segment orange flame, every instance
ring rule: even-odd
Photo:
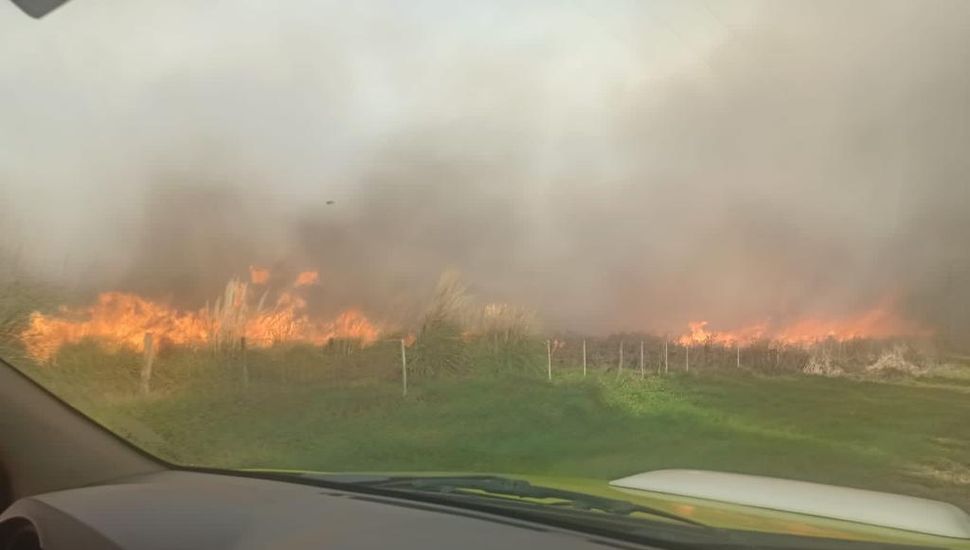
[[[317,271],[306,271],[299,273],[295,281],[294,286],[297,287],[307,286],[317,284],[319,281],[319,275]]]
[[[145,333],[151,333],[156,342],[181,346],[228,345],[237,347],[244,336],[249,346],[264,347],[283,342],[299,342],[321,345],[335,339],[353,339],[369,345],[380,337],[380,329],[358,310],[348,309],[331,320],[312,319],[307,312],[307,301],[290,291],[281,293],[272,307],[264,307],[265,298],[255,305],[248,299],[248,284],[233,279],[227,286],[225,294],[213,307],[192,311],[181,311],[133,294],[114,292],[102,293],[95,304],[85,308],[74,309],[63,307],[55,314],[32,313],[27,327],[20,335],[29,355],[41,360],[48,360],[64,345],[92,339],[112,350],[123,348],[143,351]]]
[[[63,344],[75,343],[88,338],[99,340],[112,349],[123,347],[142,350],[144,342],[144,333],[150,332],[176,345],[192,345],[205,341],[209,328],[205,319],[196,314],[182,314],[166,306],[149,301],[135,295],[117,292],[101,293],[95,305],[79,310],[61,309],[58,315],[47,316],[37,312],[31,314],[28,326],[20,336],[30,356],[42,359],[50,358]]]
[[[739,344],[746,344],[763,338],[767,333],[767,325],[763,323],[749,326],[733,331],[727,332],[707,330],[708,321],[688,322],[690,332],[679,337],[677,341],[682,345],[698,345],[708,343],[725,346],[731,346]]]
[[[804,318],[783,326],[772,327],[767,323],[754,324],[731,331],[720,331],[708,330],[706,321],[688,322],[689,331],[678,338],[677,342],[682,345],[695,345],[712,344],[725,346],[748,345],[759,340],[766,339],[789,345],[802,346],[828,339],[842,341],[863,338],[924,337],[932,333],[928,329],[897,315],[889,305],[880,305],[862,313],[844,318],[830,318],[812,317]]]
[[[260,285],[264,284],[268,281],[270,273],[268,269],[255,266],[249,266],[250,282],[255,285]]]

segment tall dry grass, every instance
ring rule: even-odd
[[[464,362],[464,354],[465,348],[463,339],[470,313],[472,298],[467,286],[457,272],[447,271],[441,275],[430,300],[420,320],[420,324],[413,347],[410,369],[413,373],[428,374],[459,371]]]
[[[539,324],[535,312],[523,307],[499,303],[480,304],[458,272],[447,271],[441,275],[421,318],[412,353],[412,370],[420,375],[444,372],[457,372],[474,368],[499,368],[511,366],[521,367],[530,365],[539,349],[537,337]]]
[[[30,359],[23,346],[20,336],[29,325],[31,315],[34,311],[51,309],[64,300],[64,292],[58,288],[40,281],[30,280],[11,267],[0,265],[0,358],[18,365],[26,364]]]
[[[254,307],[251,303],[249,284],[237,279],[231,279],[227,284],[221,297],[216,300],[214,304],[206,306],[206,319],[208,327],[208,340],[210,348],[214,351],[221,352],[238,350],[242,344],[242,338],[246,336],[246,327],[252,317],[263,315],[268,292],[264,292]]]

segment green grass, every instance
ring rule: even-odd
[[[886,382],[804,376],[767,376],[730,370],[640,378],[635,375],[594,374],[584,379],[577,371],[559,372],[552,384],[543,378],[542,369],[502,368],[492,363],[457,374],[413,375],[408,398],[402,398],[394,354],[379,349],[337,354],[302,347],[254,351],[247,359],[252,383],[243,388],[237,362],[189,352],[170,353],[158,359],[152,395],[144,398],[137,394],[139,358],[133,354],[106,355],[92,346],[80,345],[60,354],[57,364],[29,369],[34,376],[110,427],[164,458],[183,463],[235,468],[283,468],[321,470],[453,470],[612,478],[657,468],[701,468],[802,479],[937,498],[970,508],[970,392],[964,384],[941,384],[938,375],[928,379]]]

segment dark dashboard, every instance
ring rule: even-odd
[[[55,492],[21,499],[0,515],[0,522],[27,530],[35,529],[44,550],[83,550],[90,549],[133,550],[194,549],[219,550],[334,548],[361,549],[384,548],[550,548],[565,549],[642,548],[637,545],[600,540],[590,535],[524,521],[426,503],[269,480],[182,471],[169,471],[111,484]],[[28,535],[21,533],[19,546],[3,550],[30,549]]]

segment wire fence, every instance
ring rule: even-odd
[[[439,374],[461,374],[530,375],[553,381],[564,378],[611,375],[618,378],[631,379],[715,371],[801,372],[824,361],[846,371],[865,369],[886,357],[887,350],[898,349],[899,342],[870,340],[821,342],[812,346],[789,346],[768,342],[735,347],[711,343],[687,345],[670,339],[644,334],[621,334],[602,337],[563,335],[542,339],[537,337],[508,341],[460,335],[437,339],[392,337],[369,342],[333,339],[322,344],[263,341],[240,338],[236,344],[222,349],[179,347],[156,341],[152,333],[144,333],[143,350],[112,355],[91,345],[63,348],[55,361],[67,365],[87,361],[91,369],[96,364],[129,364],[135,372],[138,393],[146,396],[162,390],[188,386],[198,382],[244,387],[303,384],[360,384],[373,382],[398,384],[401,395],[407,397],[412,386]]]

